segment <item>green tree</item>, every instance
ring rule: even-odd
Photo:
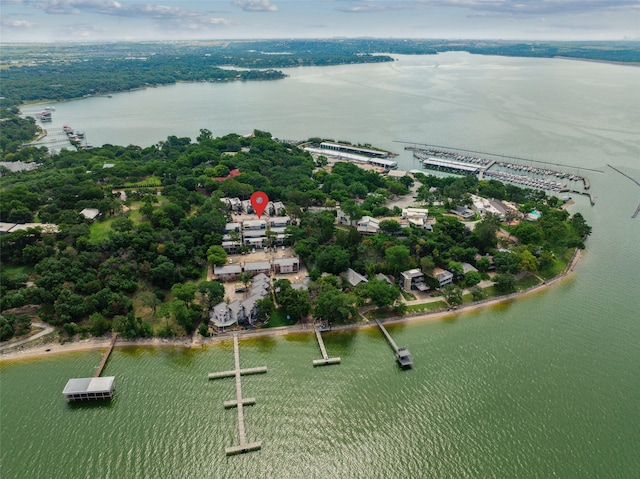
[[[519,262],[518,263],[518,267],[519,271],[526,271],[534,273],[538,271],[538,261],[534,255],[530,251],[524,247],[520,247],[523,249],[517,253]]]
[[[394,220],[384,220],[380,222],[380,229],[385,232],[391,234],[396,233],[400,231],[400,224],[398,221]]]
[[[471,290],[472,297],[474,301],[479,301],[486,298],[487,294],[486,293],[483,289],[478,286],[474,286]]]
[[[320,293],[316,299],[313,314],[315,318],[322,321],[326,321],[339,324],[343,324],[356,321],[357,311],[355,306],[356,298],[353,294],[346,294],[336,289],[329,289]]]
[[[410,267],[411,265],[411,256],[410,249],[406,246],[400,245],[388,247],[385,252],[385,257],[388,265],[391,272],[396,276],[402,271]]]
[[[482,279],[482,278],[481,274],[477,271],[470,271],[465,275],[464,282],[465,286],[470,287],[474,286],[480,283]]]
[[[450,305],[455,306],[462,304],[462,290],[458,287],[452,284],[450,284],[445,286],[442,290],[442,294],[445,299]]]
[[[398,288],[386,282],[374,278],[367,283],[362,283],[362,288],[358,291],[364,296],[370,299],[372,304],[378,307],[384,307],[393,305],[400,295],[400,292]]]
[[[497,291],[505,294],[515,292],[516,290],[516,283],[515,278],[512,274],[507,273],[503,274],[495,275],[494,281],[494,285]]]
[[[243,272],[238,275],[238,279],[243,285],[245,289],[245,296],[249,286],[252,282],[252,275],[247,272]]]
[[[207,259],[210,265],[222,265],[226,264],[227,260],[227,254],[225,250],[221,246],[217,245],[212,245],[214,246],[209,247],[207,251]]]
[[[346,270],[350,265],[350,256],[348,251],[337,245],[328,245],[326,246],[321,246],[317,253],[316,262],[321,271],[337,275]]]
[[[272,314],[275,308],[275,305],[271,296],[267,296],[258,300],[257,300],[255,304],[257,313],[257,318],[262,321],[268,321]]]
[[[224,286],[217,281],[204,281],[198,284],[198,291],[201,295],[204,309],[208,311],[216,305],[223,301],[225,292]]]
[[[185,306],[189,308],[195,298],[195,294],[197,290],[197,285],[193,283],[176,283],[171,287],[171,291],[174,297],[184,302]]]

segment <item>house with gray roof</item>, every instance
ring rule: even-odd
[[[367,278],[350,268],[348,268],[343,274],[343,276],[350,285],[354,287],[361,283],[366,283],[368,282]]]
[[[254,326],[257,315],[256,301],[268,296],[270,289],[269,277],[264,274],[259,274],[254,277],[250,288],[248,297],[243,300],[236,300],[230,303],[222,302],[214,306],[209,313],[209,324],[219,330],[239,324],[244,323]]]
[[[238,265],[228,264],[230,265],[214,266],[214,275],[216,279],[222,282],[233,281],[237,278],[238,275],[242,272],[242,268]]]
[[[299,271],[300,267],[300,263],[299,258],[295,257],[290,258],[279,258],[273,260],[273,270],[275,274],[281,274],[294,273]]]
[[[256,262],[244,262],[244,272],[254,275],[261,273],[268,274],[271,270],[271,264],[267,261],[260,261]]]
[[[441,268],[434,268],[433,275],[439,283],[439,287],[441,288],[453,282],[454,275],[450,272]]]

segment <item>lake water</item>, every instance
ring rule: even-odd
[[[68,378],[90,375],[101,357],[98,351],[0,364],[0,424],[2,477],[34,478],[91,477],[124,478],[346,478],[633,478],[640,469],[640,240],[640,217],[631,219],[640,199],[640,187],[608,167],[608,163],[640,181],[640,68],[561,60],[488,57],[451,53],[437,56],[399,56],[397,62],[386,64],[291,69],[289,78],[274,83],[184,84],[56,104],[52,128],[67,124],[86,133],[90,143],[151,145],[171,135],[196,137],[202,127],[218,135],[262,129],[284,139],[304,139],[315,136],[372,144],[397,152],[401,169],[420,167],[397,141],[432,143],[555,162],[603,171],[588,173],[597,205],[579,197],[573,211],[581,211],[594,230],[574,274],[552,289],[507,304],[434,322],[417,322],[389,328],[399,345],[411,349],[415,369],[401,372],[380,332],[372,328],[324,335],[329,355],[343,357],[341,365],[313,369],[311,361],[320,355],[314,335],[304,334],[241,341],[242,367],[268,366],[268,373],[243,379],[243,394],[258,401],[244,410],[248,441],[262,440],[261,451],[227,458],[223,448],[237,444],[236,413],[221,404],[235,396],[233,380],[207,381],[207,373],[233,367],[231,341],[204,350],[116,348],[104,374],[117,377],[118,396],[109,405],[77,407],[66,403],[60,394]]]

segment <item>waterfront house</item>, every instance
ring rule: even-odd
[[[433,275],[435,279],[439,282],[439,289],[453,282],[454,274],[449,271],[445,270],[441,268],[435,268],[433,271]]]
[[[248,297],[243,300],[236,300],[227,304],[226,302],[220,302],[211,309],[209,313],[209,324],[219,330],[238,324],[243,323],[254,325],[257,317],[256,301],[268,296],[270,289],[270,281],[268,275],[259,273],[253,279],[248,293]]]
[[[411,291],[412,289],[416,289],[422,292],[425,292],[429,290],[428,286],[424,284],[424,273],[419,269],[413,269],[401,272],[401,285],[404,291]]]

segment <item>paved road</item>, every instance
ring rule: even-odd
[[[53,327],[49,325],[44,323],[35,322],[31,324],[36,327],[43,328],[43,330],[34,335],[22,340],[13,343],[7,344],[0,346],[0,351],[8,349],[22,345],[51,333],[55,330]]]

